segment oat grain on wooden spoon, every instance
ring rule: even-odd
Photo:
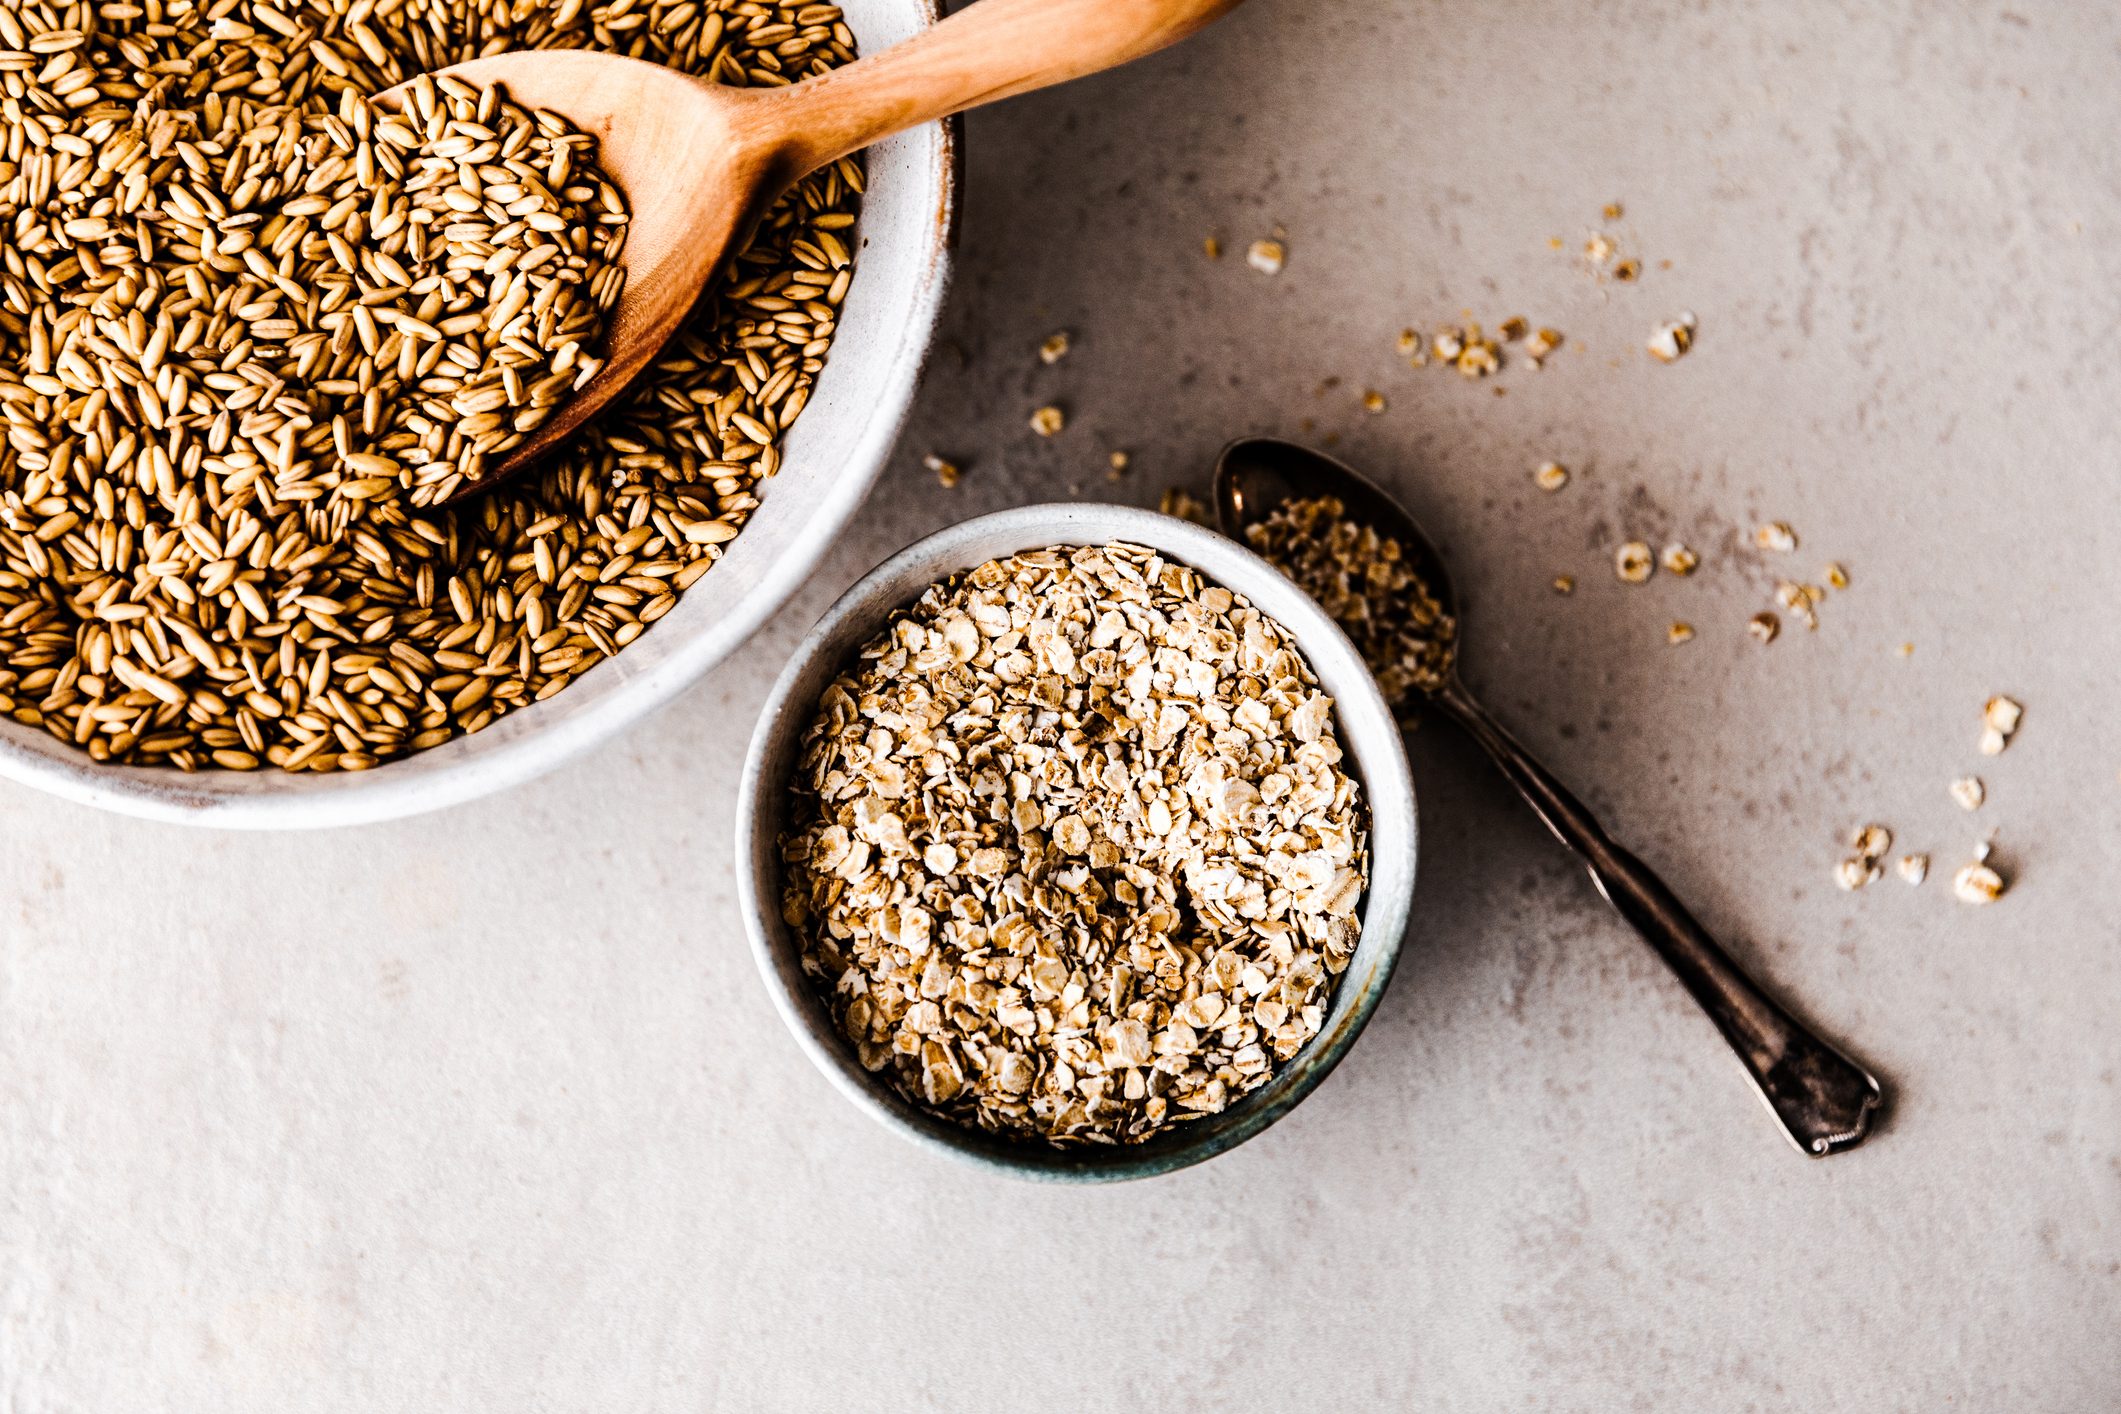
[[[599,140],[599,164],[624,194],[633,217],[625,248],[626,284],[610,326],[603,369],[481,480],[456,491],[468,495],[533,464],[624,390],[672,334],[751,222],[800,177],[896,132],[980,105],[1120,65],[1173,43],[1235,6],[1238,0],[982,0],[910,40],[831,72],[779,88],[737,88],[711,84],[654,64],[586,50],[521,51],[477,59],[440,71],[475,85],[500,85],[519,106],[551,110]]]

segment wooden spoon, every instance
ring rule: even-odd
[[[480,491],[536,462],[626,388],[679,326],[728,252],[781,193],[810,172],[901,130],[980,105],[1117,66],[1174,43],[1234,6],[1239,0],[983,0],[905,42],[822,75],[776,89],[715,85],[643,60],[581,50],[521,51],[471,60],[440,72],[477,85],[500,85],[517,105],[556,112],[599,141],[598,165],[627,198],[632,216],[624,249],[625,285],[608,329],[603,369],[480,480],[457,489],[450,500]],[[390,106],[406,85],[380,96]]]

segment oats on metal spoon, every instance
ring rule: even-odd
[[[1393,707],[1405,706],[1416,692],[1434,691],[1447,678],[1456,649],[1457,625],[1415,571],[1398,542],[1351,518],[1338,497],[1286,501],[1244,531],[1248,543],[1319,603],[1352,639]]]
[[[1357,907],[1367,880],[1367,811],[1342,762],[1329,699],[1283,630],[1243,600],[1146,548],[1120,544],[1019,553],[930,588],[826,690],[802,746],[783,850],[783,918],[801,941],[803,967],[865,1067],[886,1072],[908,1099],[969,1126],[1060,1143],[1136,1142],[1173,1123],[1218,1111],[1259,1085],[1315,1035],[1359,938]]]

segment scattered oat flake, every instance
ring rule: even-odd
[[[1776,521],[1761,524],[1756,529],[1754,538],[1757,546],[1764,550],[1787,553],[1796,550],[1798,542],[1794,530],[1787,522]]]
[[[1629,541],[1619,547],[1615,555],[1616,573],[1622,581],[1631,584],[1642,584],[1650,578],[1655,566],[1655,560],[1648,545],[1641,541]]]
[[[1586,242],[1584,252],[1587,258],[1596,263],[1603,263],[1613,257],[1617,248],[1609,237],[1601,233],[1593,233]]]
[[[1623,215],[1623,206],[1621,202],[1616,201],[1606,204],[1602,211],[1603,219],[1610,221],[1621,219]]]
[[[1965,776],[1954,779],[1950,784],[1949,792],[1953,800],[1963,809],[1971,812],[1979,809],[1985,801],[1985,787],[1978,777]]]
[[[1683,621],[1674,621],[1667,630],[1667,640],[1670,645],[1677,645],[1689,641],[1695,637],[1695,629],[1691,624]]]
[[[1383,394],[1375,390],[1365,390],[1361,401],[1365,409],[1372,413],[1381,413],[1386,410],[1387,401]]]
[[[2006,882],[1997,870],[1985,863],[1972,863],[1963,867],[1955,874],[1953,882],[1954,895],[1961,901],[1973,905],[1985,905],[1998,899],[2006,890]]]
[[[1400,355],[1411,358],[1419,354],[1422,348],[1422,340],[1418,332],[1411,328],[1405,328],[1400,331],[1396,343],[1397,350]]]
[[[1129,452],[1122,450],[1116,450],[1110,453],[1108,460],[1110,470],[1114,473],[1123,473],[1128,469],[1131,460]]]
[[[1482,378],[1499,370],[1501,364],[1496,345],[1489,341],[1481,340],[1476,332],[1456,358],[1456,366],[1461,375],[1470,380]]]
[[[1615,267],[1613,273],[1615,279],[1622,282],[1632,282],[1639,277],[1641,270],[1640,262],[1631,258],[1620,261]]]
[[[1052,437],[1063,429],[1065,422],[1065,414],[1059,406],[1047,405],[1036,410],[1032,415],[1029,422],[1031,429],[1041,437]]]
[[[2001,754],[2018,728],[2023,716],[2022,706],[2012,699],[1999,695],[1990,698],[1983,708],[1983,731],[1980,741],[1980,754],[1992,756]]]
[[[1683,544],[1675,542],[1664,547],[1661,556],[1661,563],[1668,572],[1680,577],[1688,576],[1698,567],[1699,557],[1692,549]]]
[[[1567,595],[1572,593],[1575,586],[1574,577],[1569,575],[1558,575],[1552,581],[1552,588],[1557,594]]]
[[[957,486],[962,471],[956,464],[935,454],[929,454],[923,458],[923,467],[934,474],[941,485],[946,488]]]
[[[1211,260],[1219,260],[1223,253],[1222,243],[1217,237],[1210,235],[1203,240],[1203,249],[1207,258]]]
[[[1892,835],[1890,830],[1879,824],[1868,824],[1855,829],[1850,838],[1850,847],[1860,856],[1868,860],[1881,859],[1891,847]]]
[[[1646,343],[1647,351],[1661,362],[1670,363],[1684,355],[1692,346],[1697,326],[1695,318],[1691,313],[1683,313],[1675,319],[1658,326],[1653,330]]]
[[[1850,581],[1844,567],[1837,562],[1831,562],[1824,567],[1823,576],[1830,587],[1836,590],[1844,590],[1849,587]]]
[[[1065,331],[1059,331],[1048,337],[1039,347],[1039,357],[1042,363],[1049,365],[1056,364],[1070,352],[1070,335]]]
[[[1929,863],[1927,855],[1912,853],[1901,856],[1896,865],[1896,870],[1899,876],[1910,885],[1920,885],[1926,878]]]
[[[1850,856],[1842,859],[1836,866],[1835,873],[1836,882],[1844,891],[1854,891],[1862,888],[1879,877],[1880,872],[1873,861],[1860,856]]]
[[[1249,265],[1256,270],[1269,275],[1277,274],[1283,269],[1287,253],[1282,242],[1270,239],[1262,239],[1253,242],[1247,249],[1246,258]]]
[[[1776,600],[1783,609],[1796,617],[1809,630],[1817,630],[1818,624],[1813,597],[1806,592],[1806,587],[1786,580],[1777,584]]]
[[[1535,469],[1534,476],[1535,482],[1540,489],[1549,492],[1555,492],[1567,485],[1569,478],[1568,470],[1557,462],[1549,460],[1542,463]]]
[[[1526,336],[1529,328],[1527,321],[1523,317],[1512,316],[1503,320],[1498,330],[1504,342],[1513,342]]]
[[[1771,643],[1778,635],[1780,626],[1777,616],[1770,612],[1760,612],[1751,617],[1747,624],[1747,632],[1762,644]]]

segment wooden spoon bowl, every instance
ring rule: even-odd
[[[519,106],[556,112],[599,141],[598,166],[626,198],[632,213],[624,250],[625,284],[608,329],[603,368],[479,480],[459,487],[450,500],[458,500],[532,466],[624,390],[675,332],[716,271],[774,199],[804,175],[898,131],[996,100],[1116,66],[1175,42],[1229,9],[1239,0],[985,0],[885,52],[782,88],[741,88],[711,84],[649,62],[581,50],[521,51],[472,60],[440,72],[478,86],[499,85]],[[406,85],[380,96],[390,106]]]

